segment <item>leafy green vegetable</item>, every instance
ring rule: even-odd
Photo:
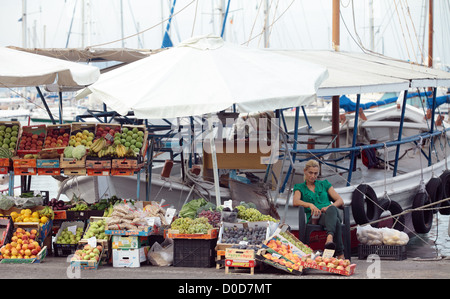
[[[86,147],[83,145],[78,145],[73,149],[72,154],[73,158],[80,160],[86,153]]]
[[[195,199],[185,204],[184,204],[179,213],[179,216],[182,217],[188,217],[192,219],[194,219],[196,217],[197,213],[197,211],[199,208],[207,203],[205,199],[201,198],[197,199]]]
[[[66,146],[64,150],[64,157],[67,158],[73,158],[73,154],[72,154],[74,147],[69,145],[70,146]]]

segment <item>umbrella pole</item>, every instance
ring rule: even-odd
[[[219,182],[218,171],[218,167],[216,154],[216,150],[214,138],[212,119],[212,116],[213,115],[209,114],[208,127],[210,138],[209,137],[211,151],[211,155],[213,167],[214,184],[215,188],[216,198],[216,205],[217,207],[222,204],[221,203],[221,198]]]

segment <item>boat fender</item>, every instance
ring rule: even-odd
[[[405,215],[398,215],[400,216],[393,217],[393,224],[394,224],[392,228],[397,230],[399,231],[403,231],[405,226]],[[385,210],[389,210],[391,214],[391,215],[395,215],[399,214],[403,212],[403,209],[399,203],[395,201],[391,201],[389,207]]]
[[[443,188],[440,177],[439,178],[434,177],[430,179],[426,185],[426,190],[430,198],[430,202],[432,203],[441,201],[443,198]],[[434,208],[433,213],[437,213],[440,204],[437,204],[430,207]]]
[[[442,191],[443,195],[442,199],[446,198],[450,198],[450,171],[446,170],[440,176],[440,177],[442,184]],[[440,204],[439,213],[443,215],[450,215],[450,200],[446,200],[448,201],[445,201]]]
[[[412,211],[411,216],[414,229],[417,233],[428,233],[432,227],[433,215],[433,210],[424,208],[426,209],[422,210]],[[430,203],[430,199],[427,193],[423,192],[419,192],[414,196],[413,202],[412,209],[420,208]]]
[[[379,219],[379,217],[381,214],[382,210],[380,207],[378,199],[376,194],[374,190],[369,185],[365,184],[360,184],[353,192],[351,206],[352,210],[352,214],[356,224],[362,225]],[[379,223],[375,223],[371,225],[376,228]]]

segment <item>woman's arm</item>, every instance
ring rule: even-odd
[[[344,205],[343,199],[341,197],[335,190],[332,186],[328,189],[328,194],[330,198],[331,198],[333,202],[331,205],[333,205],[339,208],[340,207]],[[321,210],[324,212],[325,212],[328,207],[326,207]]]
[[[314,204],[306,202],[301,200],[301,192],[298,190],[297,189],[294,193],[293,200],[293,206],[302,206],[305,208],[310,208],[311,210],[311,215],[320,215],[320,211]]]

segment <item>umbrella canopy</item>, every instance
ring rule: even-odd
[[[220,37],[209,35],[190,39],[172,48],[101,75],[97,82],[83,90],[76,98],[81,98],[91,93],[93,97],[103,102],[116,112],[123,115],[132,110],[137,118],[146,119],[168,118],[199,115],[216,112],[229,108],[235,103],[240,112],[245,113],[272,110],[309,104],[314,100],[319,86],[328,76],[326,68],[287,56],[258,49],[253,49],[224,42]]]
[[[0,48],[0,87],[21,87],[47,85],[57,85],[61,90],[65,87],[79,88],[80,89],[95,82],[100,77],[100,70],[96,67],[49,57],[6,48]]]

